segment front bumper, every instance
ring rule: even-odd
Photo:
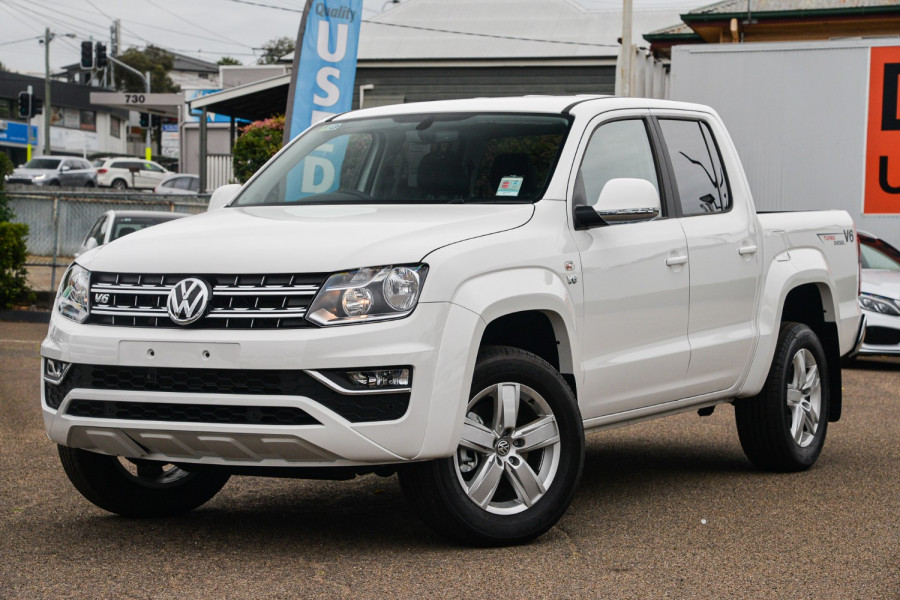
[[[55,443],[114,455],[175,462],[244,466],[338,466],[386,464],[448,456],[456,449],[470,383],[481,318],[466,309],[447,303],[421,303],[410,317],[394,321],[320,329],[242,330],[149,329],[76,324],[54,313],[42,350],[42,357],[74,364],[58,386],[45,382],[42,388],[42,408],[47,433]],[[393,394],[344,397],[310,379],[310,371],[388,367],[408,364],[413,372],[411,388],[404,399]]]
[[[857,356],[900,355],[900,317],[864,310],[863,314],[867,320],[865,336],[857,354]]]

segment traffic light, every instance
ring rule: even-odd
[[[106,47],[103,43],[97,42],[95,48],[95,64],[98,69],[101,69],[106,67],[108,63]]]
[[[31,117],[43,111],[43,101],[35,96],[32,95],[31,100]]]
[[[20,118],[30,118],[32,115],[32,94],[26,91],[19,92],[18,97],[17,113]]]
[[[91,69],[93,66],[93,43],[90,41],[83,41],[81,44],[81,56],[80,65],[82,69]]]
[[[150,117],[149,113],[140,113],[139,118],[139,123],[141,128],[148,128],[150,124]]]

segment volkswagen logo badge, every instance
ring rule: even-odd
[[[505,456],[509,454],[511,447],[509,442],[506,438],[502,438],[497,441],[495,449],[497,453],[501,456]]]
[[[170,290],[167,300],[167,309],[170,319],[175,323],[181,325],[188,325],[197,321],[205,314],[211,297],[211,287],[205,281],[195,278],[187,278],[179,282]]]

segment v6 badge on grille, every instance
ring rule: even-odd
[[[196,322],[206,313],[212,293],[211,286],[203,280],[195,278],[187,278],[177,283],[168,294],[167,303],[167,309],[170,319],[177,324],[186,325]]]

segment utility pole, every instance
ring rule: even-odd
[[[112,56],[107,56],[108,60],[110,64],[114,63],[125,69],[134,73],[145,81],[145,87],[147,96],[149,97],[151,90],[151,76],[149,71],[143,74],[141,72],[127,64]],[[145,157],[147,161],[152,159],[151,137],[150,126],[147,127],[145,139]]]
[[[120,19],[115,19],[110,29],[111,33],[109,56],[118,57],[121,40],[120,25]],[[111,60],[108,66],[109,82],[109,88],[116,89],[115,80],[114,64]]]
[[[622,51],[621,64],[619,70],[619,76],[621,79],[620,94],[624,97],[630,97],[632,94],[631,86],[632,78],[632,64],[633,60],[632,45],[632,0],[623,0],[623,14]]]
[[[44,103],[43,115],[44,117],[44,142],[43,155],[50,155],[50,147],[51,103],[50,66],[50,43],[52,35],[48,26],[45,30],[44,42],[45,52],[45,80]]]

